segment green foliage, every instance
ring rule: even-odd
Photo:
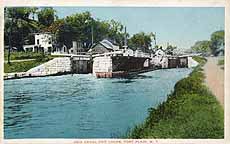
[[[4,63],[4,72],[6,73],[21,72],[25,72],[32,68],[37,66],[43,63],[49,61],[47,60],[51,60],[47,58],[40,59],[39,57],[39,59],[30,61],[17,62],[13,62],[10,64]]]
[[[208,89],[203,83],[204,75],[202,71],[201,66],[206,59],[196,57],[203,63],[193,70],[189,77],[183,79],[176,84],[173,93],[169,95],[168,99],[156,108],[150,108],[148,117],[144,123],[135,127],[128,135],[129,138],[224,138],[224,114],[223,109],[215,97]]]
[[[37,66],[41,64],[50,60],[49,58],[38,58],[38,59],[30,61],[14,62],[13,62],[10,64],[4,63],[4,71],[5,73],[20,72],[25,72],[32,68]]]
[[[121,23],[114,20],[111,20],[109,23],[110,26],[108,30],[108,38],[116,42],[117,42],[117,43],[120,47],[124,44],[123,43],[125,37],[125,33],[123,31],[124,27]]]
[[[89,44],[91,44],[91,26],[94,26],[94,21],[89,12],[84,12],[82,13],[77,13],[70,16],[68,16],[64,19],[64,23],[59,29],[57,35],[57,41],[66,45],[69,47],[73,44],[72,43],[73,40],[78,41],[83,43],[86,42],[88,47]],[[68,39],[66,38],[67,36],[68,38]]]
[[[176,46],[168,45],[166,49],[166,54],[173,55],[173,51],[177,48]]]
[[[32,37],[32,33],[37,32],[50,32],[55,35],[55,39],[58,44],[56,45],[61,45],[65,44],[69,49],[72,45],[72,41],[77,41],[83,43],[85,48],[89,48],[92,44],[92,32],[93,34],[93,42],[96,43],[106,38],[112,41],[121,47],[124,45],[124,38],[129,36],[129,34],[125,34],[124,30],[124,26],[119,22],[114,20],[106,21],[102,21],[98,19],[93,18],[88,11],[71,15],[66,17],[62,19],[57,19],[56,12],[52,7],[39,8],[35,7],[13,7],[5,9],[5,30],[4,28],[5,45],[9,45],[9,40],[13,47],[17,47],[22,51],[23,44],[33,44],[34,40]],[[147,34],[141,32],[136,34],[129,40],[129,44],[131,48],[135,49],[140,48],[144,51],[148,51],[151,44],[152,38],[156,38],[153,33]],[[35,15],[37,15],[38,20],[35,20]]]
[[[144,52],[148,52],[149,48],[150,47],[151,47],[152,38],[154,37],[154,34],[152,33],[147,34],[143,32],[139,32],[141,33],[134,34],[128,41],[128,43],[129,47],[135,50],[139,48],[140,50],[141,48]]]
[[[24,72],[30,69],[48,61],[54,58],[54,56],[48,55],[44,55],[44,53],[25,52],[24,52],[15,52],[11,53],[11,60],[21,60],[34,59],[34,60],[29,61],[13,62],[9,63],[11,64],[5,63],[4,64],[4,71],[5,73],[20,72]],[[5,50],[4,55],[4,60],[7,61],[7,56],[8,54]]]
[[[195,56],[192,58],[200,64],[200,66],[203,66],[207,61],[207,59],[199,56]]]
[[[10,59],[13,60],[17,60],[32,59],[40,59],[46,57],[43,53],[26,52],[13,52],[12,54],[11,52],[11,56]],[[4,53],[4,60],[7,61],[8,52],[6,50]]]
[[[205,40],[203,41],[197,41],[191,48],[192,50],[200,53],[206,53],[210,52],[211,48],[210,50],[211,42],[212,41]]]
[[[211,36],[210,40],[197,41],[191,48],[193,51],[206,54],[208,53],[212,53],[212,54],[216,55],[216,51],[223,45],[225,44],[224,36],[225,34],[224,30],[220,30],[220,31],[213,32],[211,35]]]
[[[54,21],[56,16],[55,14],[55,10],[51,7],[47,7],[45,8],[44,8],[37,13],[38,17],[38,19],[39,23],[45,26],[50,26]]]
[[[124,37],[123,27],[124,27],[121,23],[114,20],[108,21],[102,21],[98,19],[94,19],[89,12],[85,12],[81,13],[77,13],[67,17],[63,19],[64,22],[62,26],[59,27],[57,34],[57,41],[70,47],[72,44],[73,40],[81,42],[86,44],[85,47],[87,48],[91,46],[92,45],[91,41],[92,37],[92,32],[93,30],[93,35],[94,43],[96,43],[104,39],[105,38],[107,38],[115,42],[120,46],[122,46],[122,44]],[[65,38],[68,37],[68,39]]]
[[[4,36],[4,41],[5,45],[9,45],[9,41],[10,41],[12,46],[15,47],[16,47],[20,50],[21,50],[25,40],[26,40],[30,33],[35,32],[38,30],[38,24],[36,21],[32,20],[29,19],[29,15],[33,12],[32,9],[34,8],[22,7],[14,8],[16,7],[11,7],[9,8],[5,8],[5,17]]]
[[[224,59],[220,59],[219,61],[218,59],[218,65],[222,65],[220,66],[224,65],[225,61],[224,63]]]
[[[213,54],[215,54],[216,50],[222,46],[220,45],[224,45],[224,39],[225,33],[224,35],[224,30],[220,30],[222,31],[217,31],[211,34],[211,49]]]
[[[10,7],[6,9],[5,8],[5,13],[6,13],[8,18],[22,19],[25,20],[29,19],[29,16],[31,12],[31,8],[27,7],[21,7],[13,8],[15,7]]]

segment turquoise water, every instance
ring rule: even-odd
[[[158,70],[146,73],[127,79],[97,79],[90,74],[86,75],[70,75],[46,77],[11,80],[4,81],[4,134],[6,139],[17,138],[115,138],[124,136],[128,130],[132,128],[137,124],[142,123],[148,114],[148,108],[157,106],[158,104],[167,99],[167,95],[172,91],[174,86],[177,81],[187,76],[191,71],[191,69],[171,69],[167,70]]]

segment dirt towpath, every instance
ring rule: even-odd
[[[218,99],[220,103],[224,108],[224,70],[220,68],[219,64],[218,66],[218,60],[221,58],[215,57],[208,57],[207,60],[207,62],[204,67],[204,71],[206,76],[205,82],[212,92],[217,98],[217,101]]]

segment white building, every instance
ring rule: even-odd
[[[35,33],[34,36],[34,40],[35,40],[33,45],[24,45],[23,47],[24,51],[39,52],[51,53],[53,48],[52,43],[53,43],[53,39],[51,34],[49,33]]]
[[[134,51],[132,49],[128,48],[124,50],[124,52],[123,56],[134,56]]]
[[[167,68],[168,66],[168,59],[166,53],[160,48],[161,49],[157,49],[155,52],[155,53],[152,58],[151,63],[156,66],[163,68]]]

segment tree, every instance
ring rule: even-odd
[[[14,8],[16,7],[5,8],[5,22],[4,31],[5,41],[5,45],[9,45],[10,42],[12,42],[11,43],[13,47],[17,47],[21,51],[25,40],[29,34],[29,33],[36,32],[38,29],[38,23],[35,21],[30,19],[29,17],[31,13],[31,9],[29,8],[20,7]],[[11,35],[10,41],[9,43],[8,38],[9,40],[9,35]]]
[[[82,13],[77,13],[70,16],[68,16],[64,19],[64,23],[62,27],[59,30],[58,36],[60,41],[67,45],[67,47],[70,47],[72,43],[73,39],[75,41],[83,42],[81,43],[86,43],[86,47],[90,47],[89,46],[91,43],[91,28],[92,24],[93,26],[96,24],[92,23],[94,20],[89,12],[84,12]],[[66,37],[68,37],[68,40],[66,40]]]
[[[214,32],[211,34],[211,46],[210,47],[213,54],[215,54],[216,50],[219,49],[223,44],[224,46],[224,40],[225,42],[224,38],[224,34],[225,36],[224,31],[225,30],[222,30]]]
[[[47,7],[42,9],[38,12],[37,11],[38,17],[38,19],[39,23],[45,26],[49,26],[55,21],[55,17],[58,17],[55,15],[56,11],[51,7]]]
[[[121,23],[116,21],[112,19],[112,20],[109,21],[109,25],[110,25],[108,34],[108,38],[109,38],[116,43],[121,47],[123,46],[124,39],[125,37],[125,33],[123,31],[124,27]]]
[[[115,43],[122,47],[124,38],[123,25],[119,22],[114,21],[116,20],[106,21],[101,21],[98,19],[95,20],[91,15],[90,12],[86,11],[86,12],[74,14],[63,19],[64,23],[59,29],[59,31],[57,35],[59,42],[63,43],[64,44],[68,46],[66,47],[71,47],[72,43],[73,40],[79,42],[84,43],[85,48],[90,48],[92,44],[92,31],[93,33],[93,39],[94,43],[96,43],[106,38],[111,40]],[[68,39],[65,38],[68,37]]]
[[[173,51],[177,48],[176,46],[168,45],[166,49],[166,54],[173,55]]]
[[[35,14],[37,13],[38,9],[37,7],[32,7],[31,6],[30,11],[32,13],[32,17],[34,21],[35,19]]]
[[[128,43],[129,47],[133,49],[134,50],[138,49],[138,48],[145,52],[149,52],[149,48],[151,47],[152,38],[154,37],[154,34],[152,33],[147,34],[143,32],[139,32],[141,33],[134,34],[128,41]]]
[[[110,24],[106,21],[95,20],[94,23],[94,33],[95,37],[94,39],[95,43],[96,43],[104,39],[109,38],[109,34],[110,30],[109,27],[110,29]]]
[[[211,41],[205,40],[201,41],[197,41],[191,48],[193,51],[201,53],[208,53],[212,50],[210,48],[211,44]]]

